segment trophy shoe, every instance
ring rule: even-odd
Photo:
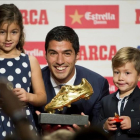
[[[51,100],[51,102],[46,105],[44,109],[45,111],[51,113],[55,113],[55,109],[58,109],[59,111],[63,110],[63,108],[64,106],[71,107],[71,103],[78,101],[78,100],[83,98],[84,99],[89,99],[90,97],[93,93],[93,89],[89,82],[84,78],[83,78],[81,83],[79,85],[73,86],[68,85],[62,86],[60,90],[56,96]]]

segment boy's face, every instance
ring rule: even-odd
[[[116,68],[113,69],[113,81],[117,88],[120,90],[120,95],[121,93],[122,97],[129,95],[131,92],[132,94],[132,92],[137,84],[137,83],[140,79],[140,73],[139,75],[134,66],[134,63],[130,62],[129,62],[124,65],[120,67]]]

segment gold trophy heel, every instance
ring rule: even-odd
[[[79,85],[73,86],[68,85],[62,86],[60,90],[56,96],[51,100],[51,102],[46,105],[44,109],[46,112],[53,113],[55,112],[55,109],[59,109],[57,110],[62,111],[64,106],[71,107],[71,103],[75,102],[81,99],[85,99],[86,100],[90,98],[93,93],[93,89],[89,82],[84,78],[83,78],[81,83]]]

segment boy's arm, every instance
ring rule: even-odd
[[[123,130],[128,130],[128,133],[131,134],[140,134],[140,117],[138,118],[131,118],[128,116],[120,116],[122,117],[118,117],[123,120],[121,123],[120,128]]]
[[[138,118],[131,118],[131,127],[128,132],[130,134],[140,134],[140,117]]]

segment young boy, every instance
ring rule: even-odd
[[[107,135],[108,133],[110,137],[110,139],[117,140],[130,140],[128,139],[135,140],[140,140],[140,90],[137,85],[137,84],[140,79],[140,50],[137,49],[132,47],[124,47],[119,50],[113,58],[112,60],[113,76],[113,81],[115,85],[118,89],[116,92],[107,96],[102,99],[102,108],[100,114],[101,112],[99,119],[99,125]],[[117,114],[120,116],[116,122],[115,114]]]

